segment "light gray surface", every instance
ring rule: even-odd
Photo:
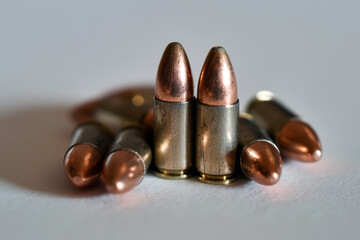
[[[358,155],[359,117],[358,97],[360,52],[359,3],[355,1],[303,1],[296,3],[285,1],[214,2],[206,1],[195,3],[180,1],[172,4],[155,1],[150,3],[109,1],[22,1],[1,1],[0,7],[0,239],[52,239],[77,238],[92,239],[105,238],[190,239],[258,239],[270,237],[280,239],[354,239],[358,237],[360,216],[360,163]],[[214,45],[224,45],[231,58],[238,81],[241,109],[249,97],[258,90],[265,89],[273,91],[299,114],[309,121],[318,132],[323,142],[324,156],[320,162],[312,164],[289,161],[285,163],[281,180],[276,186],[267,187],[243,180],[230,187],[215,186],[202,184],[193,179],[184,181],[166,181],[149,174],[135,190],[123,196],[107,195],[100,185],[83,192],[75,190],[67,183],[62,166],[62,160],[72,126],[68,120],[67,111],[71,105],[118,87],[153,82],[162,52],[170,41],[180,41],[187,52],[196,82],[208,50]]]

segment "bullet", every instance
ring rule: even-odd
[[[154,161],[156,169],[156,175],[164,178],[175,179],[181,179],[188,178],[191,174],[193,163],[194,129],[194,113],[195,99],[193,95],[193,80],[189,62],[186,54],[181,44],[175,42],[169,44],[164,52],[160,62],[157,74],[155,87],[154,108]]]
[[[72,184],[77,187],[85,187],[90,185],[97,180],[101,173],[103,161],[111,144],[112,138],[111,134],[107,130],[107,129],[98,123],[94,122],[86,122],[77,126],[73,134],[70,146],[64,157],[64,164],[66,175]]]
[[[282,160],[279,149],[277,147],[272,141],[270,137],[253,121],[252,115],[246,113],[242,113],[241,112],[239,122],[239,145],[241,151],[240,158],[240,166],[246,176],[260,184],[267,185],[272,185],[278,182],[280,178],[282,169]]]
[[[73,120],[79,123],[91,121],[95,124],[106,126],[109,131],[109,135],[117,135],[120,131],[120,134],[111,147],[111,143],[106,141],[107,151],[102,151],[101,158],[98,150],[91,144],[84,147],[76,147],[77,152],[81,151],[82,155],[97,159],[97,177],[99,176],[103,167],[103,180],[108,191],[117,193],[127,191],[134,187],[132,184],[140,182],[144,173],[138,171],[141,167],[145,173],[151,161],[151,151],[143,137],[153,140],[148,135],[152,135],[153,115],[153,99],[154,87],[136,87],[115,92],[76,107],[72,113]],[[84,139],[91,142],[91,137],[105,144],[101,139],[96,131],[90,131],[93,129],[85,129],[83,135],[87,135]],[[77,161],[77,168],[81,169],[87,167],[86,162],[82,161]],[[143,160],[146,165],[138,167],[136,164],[141,163]],[[141,155],[145,149],[150,152],[143,156]],[[111,155],[106,156],[110,146]],[[132,176],[131,179],[126,179],[126,176]],[[131,145],[131,143],[139,143],[139,145]],[[131,131],[126,129],[137,129]],[[106,164],[103,164],[106,157]],[[142,146],[146,143],[146,147]],[[122,171],[120,175],[118,171]],[[118,184],[114,187],[114,183]],[[119,186],[123,184],[122,188]]]
[[[237,96],[237,87],[236,80],[232,65],[228,56],[224,48],[220,47],[213,47],[210,51],[206,59],[201,72],[198,85],[198,99],[196,107],[196,146],[195,153],[196,167],[198,174],[198,179],[202,182],[216,184],[228,184],[233,180],[236,169],[236,155],[238,144],[238,130],[239,108],[239,102]]]
[[[322,155],[322,149],[320,141],[316,133],[309,124],[302,120],[274,97],[273,93],[266,91],[259,91],[248,106],[246,111],[253,115],[256,123],[265,130],[274,141],[279,148],[282,155],[287,158],[291,158],[306,162],[314,162],[319,160]]]
[[[139,126],[140,125],[146,128],[147,132],[152,133],[153,129],[153,103],[154,87],[147,86],[149,87],[135,87],[116,91],[98,99],[92,100],[75,108],[72,112],[72,118],[77,124],[85,121],[94,120],[99,122],[106,126],[115,136],[124,126],[130,124]]]
[[[144,139],[144,137],[138,128],[130,127],[121,131],[114,142],[104,163],[101,177],[107,191],[113,193],[124,193],[129,191],[135,187],[141,182],[147,171],[151,162],[152,154],[149,146]]]
[[[104,99],[100,102],[98,107],[94,113],[94,117],[99,121],[104,123],[113,132],[118,133],[124,125],[134,125],[142,126],[149,115],[151,116],[151,112],[153,111],[153,99],[154,87],[149,87],[147,88],[136,88],[124,91],[121,92],[113,96],[108,97]]]

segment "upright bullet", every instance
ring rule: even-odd
[[[102,172],[102,180],[108,192],[115,193],[124,193],[129,191],[135,187],[141,182],[147,171],[151,162],[152,155],[150,147],[146,142],[142,133],[139,128],[130,127],[124,129],[119,133],[110,150],[108,155],[105,160]]]
[[[239,146],[241,150],[240,161],[240,165],[245,175],[249,178],[260,184],[267,185],[272,185],[278,182],[280,178],[282,169],[282,160],[279,149],[277,147],[270,138],[253,120],[253,117],[249,114],[243,113],[240,114],[239,127]]]
[[[266,91],[259,91],[247,107],[247,112],[251,113],[254,117],[255,122],[264,129],[275,142],[284,157],[297,159],[306,162],[312,162],[317,161],[321,158],[322,152],[321,144],[319,139],[312,127],[302,120],[294,113],[287,108],[276,99],[274,97],[273,93]]]
[[[193,81],[189,62],[186,54],[180,43],[173,42],[169,44],[165,50],[161,59],[158,70],[156,79],[154,103],[154,160],[156,168],[156,175],[166,178],[177,179],[187,178],[191,173],[193,161],[194,128],[193,124],[194,118],[194,110]]]
[[[220,47],[213,47],[210,51],[206,59],[201,72],[198,87],[198,99],[196,107],[196,148],[195,152],[196,160],[196,167],[198,174],[198,179],[203,182],[217,184],[228,184],[233,180],[236,168],[236,155],[238,143],[239,102],[237,96],[237,87],[236,80],[232,65],[228,56],[224,48]]]
[[[64,162],[65,171],[68,178],[73,185],[77,187],[85,187],[90,185],[97,180],[101,173],[103,161],[111,144],[112,138],[111,134],[101,124],[94,122],[86,122],[77,126],[73,134],[70,146],[65,155]]]

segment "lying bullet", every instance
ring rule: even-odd
[[[111,131],[117,133],[120,131],[124,124],[132,124],[136,123],[142,125],[149,115],[152,116],[153,106],[153,101],[154,87],[148,87],[146,88],[136,88],[125,91],[119,92],[118,94],[108,97],[104,99],[100,102],[98,107],[94,113],[94,117],[99,121],[104,123]]]
[[[94,122],[86,122],[77,126],[73,134],[70,146],[65,155],[64,162],[65,171],[68,178],[73,185],[77,187],[85,187],[90,185],[97,180],[101,173],[103,161],[111,144],[112,138],[111,134],[101,124]]]
[[[196,107],[196,148],[195,152],[196,164],[196,168],[199,175],[198,179],[203,182],[217,184],[228,184],[233,180],[236,168],[236,154],[238,143],[239,102],[237,96],[237,87],[236,80],[232,65],[228,56],[224,48],[220,47],[213,47],[210,51],[205,61],[200,75],[198,87],[198,99]]]
[[[156,175],[164,178],[177,179],[181,179],[189,177],[191,173],[193,162],[193,156],[194,128],[193,124],[194,120],[194,107],[195,100],[193,94],[193,81],[189,62],[186,54],[181,44],[173,42],[169,44],[165,50],[159,65],[156,81],[154,103],[154,161],[156,168]]]
[[[296,159],[306,162],[311,162],[318,161],[322,155],[322,150],[320,141],[316,133],[307,123],[302,120],[295,114],[274,98],[273,93],[266,91],[259,91],[254,98],[248,105],[247,112],[253,115],[256,123],[265,130],[274,141],[279,148],[281,153],[284,157]]]
[[[249,178],[260,184],[267,185],[272,185],[278,182],[280,178],[282,169],[282,160],[279,149],[277,147],[266,133],[253,121],[253,117],[249,114],[245,113],[240,113],[239,128],[239,146],[241,150],[240,161],[240,165],[245,175]]]
[[[153,97],[154,87],[136,87],[115,92],[104,97],[86,103],[74,109],[72,116],[76,123],[80,123],[92,121],[92,127],[83,128],[79,127],[81,131],[79,135],[80,140],[73,140],[82,144],[75,146],[73,150],[69,150],[67,155],[71,154],[68,160],[65,160],[65,165],[68,166],[67,172],[73,171],[72,167],[76,162],[76,169],[80,169],[81,172],[86,172],[81,175],[88,175],[96,171],[96,176],[93,177],[94,181],[100,175],[103,165],[103,161],[112,143],[103,138],[101,133],[104,128],[96,127],[101,125],[106,126],[107,131],[107,135],[115,135],[120,131],[130,127],[136,127],[141,128],[145,132],[144,136],[152,135],[153,115]],[[114,151],[109,164],[115,167],[111,171],[108,167],[106,172],[110,174],[119,170],[115,166],[120,167],[118,159],[119,157],[126,160],[119,162],[129,164],[130,160],[126,161],[132,155],[128,152],[132,150],[132,154],[136,154],[138,150],[136,146],[128,146],[125,156],[123,152]],[[77,177],[72,178],[74,183],[90,185],[91,181],[84,177],[81,178]],[[102,144],[107,147],[100,152],[96,147]],[[136,133],[134,136],[135,142],[139,137]],[[133,171],[134,167],[129,167],[127,171]],[[129,190],[129,184],[132,185],[130,179],[127,187]],[[93,165],[88,164],[90,159],[93,164]],[[87,171],[90,167],[94,171]],[[139,142],[145,140],[141,139]]]
[[[129,191],[135,187],[141,182],[147,171],[151,162],[152,155],[150,147],[145,141],[141,131],[137,128],[130,127],[132,128],[127,128],[121,131],[114,142],[104,163],[101,178],[108,192],[115,193],[124,193]]]
[[[124,125],[129,124],[139,124],[147,128],[149,132],[152,132],[153,124],[153,100],[154,88],[149,86],[150,87],[136,87],[122,90],[111,93],[99,99],[88,102],[77,107],[72,112],[72,116],[76,123],[80,123],[84,121],[94,120],[99,122],[106,126],[111,132],[115,134],[119,132]]]

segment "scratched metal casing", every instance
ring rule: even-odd
[[[180,179],[189,177],[191,174],[193,164],[194,132],[194,117],[195,97],[185,102],[166,102],[154,97],[154,136],[156,136],[154,140],[154,162],[157,170],[156,174],[162,177],[174,179]]]
[[[198,178],[201,182],[216,184],[227,184],[234,180],[234,176],[236,169],[236,157],[238,145],[238,130],[239,108],[239,100],[234,104],[226,106],[212,106],[203,104],[198,101],[196,107],[196,150],[195,148],[196,169],[199,175]]]

